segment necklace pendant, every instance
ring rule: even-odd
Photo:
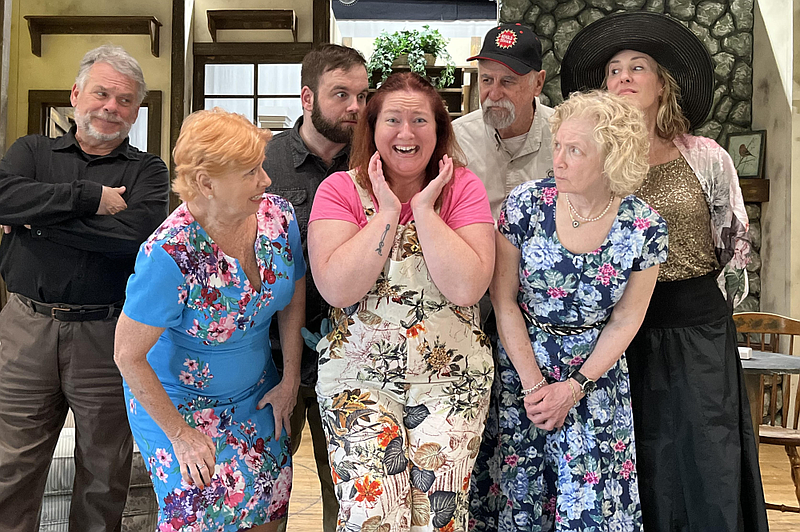
[[[572,223],[573,228],[578,228],[580,226],[580,222],[577,220],[573,220]]]

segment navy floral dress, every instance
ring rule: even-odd
[[[236,259],[226,255],[194,219],[185,204],[179,206],[140,248],[134,274],[128,283],[124,313],[132,319],[145,324],[166,329],[146,357],[185,422],[211,437],[216,446],[216,472],[205,489],[183,484],[178,461],[170,441],[125,385],[129,421],[134,437],[147,465],[159,505],[159,532],[232,532],[269,522],[286,515],[292,482],[291,456],[286,431],[275,439],[272,406],[256,411],[257,401],[281,380],[271,357],[268,333],[272,316],[291,301],[295,281],[306,273],[299,233],[292,205],[278,196],[266,195],[257,214],[258,228],[255,249],[262,284],[259,292],[250,283]]]
[[[564,530],[628,532],[642,530],[635,462],[635,447],[627,365],[624,355],[597,383],[597,388],[569,412],[562,428],[549,432],[536,428],[527,418],[522,399],[520,378],[500,343],[491,413],[472,479],[470,530],[485,532]],[[556,233],[555,212],[557,193],[553,178],[523,184],[513,190],[502,206],[497,229],[521,251],[519,304],[528,324],[528,332],[538,365],[548,382],[563,381],[588,358],[615,304],[620,300],[631,272],[643,270],[667,260],[667,226],[658,214],[633,195],[623,198],[608,237],[596,251],[575,255],[562,246]],[[541,323],[575,327],[597,325],[581,334],[562,336],[547,333],[530,323],[531,316]]]

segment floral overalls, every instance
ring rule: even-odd
[[[467,530],[468,494],[471,473],[478,451],[487,412],[494,367],[487,337],[480,328],[478,307],[459,307],[446,300],[430,278],[413,222],[398,226],[387,262],[373,287],[360,302],[346,309],[332,309],[333,330],[316,346],[321,355],[317,388],[337,496],[341,504],[337,531],[421,532]],[[369,193],[356,184],[368,221],[376,213]]]

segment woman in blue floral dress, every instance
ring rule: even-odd
[[[492,457],[484,445],[472,479],[471,530],[508,532],[519,530],[641,531],[642,527],[635,464],[635,449],[627,367],[623,352],[641,324],[656,278],[659,264],[667,258],[667,230],[657,213],[630,193],[640,184],[648,169],[648,146],[642,113],[619,97],[598,92],[576,95],[556,109],[552,122],[555,177],[517,186],[505,201],[499,217],[495,274],[490,290],[500,336],[497,374],[499,378],[499,443]]]
[[[159,532],[181,532],[257,530],[261,532],[274,531],[288,506],[292,475],[287,429],[299,381],[301,339],[300,332],[304,313],[305,265],[293,208],[285,199],[263,193],[270,182],[262,167],[267,135],[243,117],[217,109],[195,113],[185,121],[174,152],[178,176],[172,186],[184,201],[140,248],[134,275],[129,279],[126,302],[117,328],[115,358],[125,380],[125,390],[132,433],[147,464],[159,505]],[[271,358],[268,334],[271,318],[277,312],[284,356],[284,375],[281,379]]]

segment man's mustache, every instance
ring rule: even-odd
[[[506,99],[503,99],[495,101],[490,99],[491,98],[486,98],[483,103],[483,107],[486,109],[491,108],[500,108],[508,110],[514,110],[514,104],[510,101]]]
[[[98,118],[110,122],[122,124],[127,124],[120,117],[114,114],[104,111],[94,111],[87,114],[91,118]]]

